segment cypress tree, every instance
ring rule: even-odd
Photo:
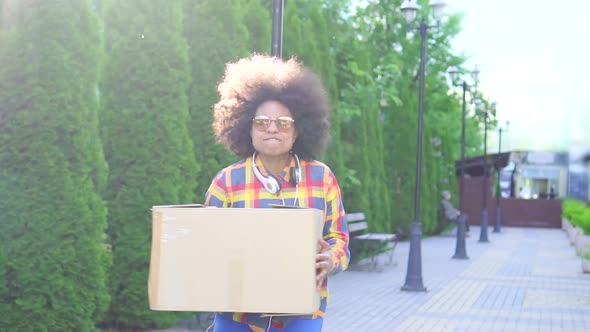
[[[423,155],[422,166],[423,177],[421,185],[421,203],[420,220],[422,224],[423,231],[427,234],[431,234],[437,231],[437,221],[435,213],[437,205],[437,197],[439,196],[436,191],[435,164],[435,150],[431,139],[432,137],[427,129],[425,130],[423,140]]]
[[[109,257],[104,244],[104,230],[106,226],[106,208],[98,193],[104,186],[107,171],[98,134],[96,89],[97,85],[100,38],[98,21],[88,0],[66,0],[59,2],[5,0],[2,7],[11,11],[4,12],[0,39],[0,204],[0,331],[90,331],[107,307],[109,298],[106,289],[106,273]]]
[[[187,92],[189,81],[188,47],[183,36],[182,0],[130,0],[105,3],[105,21],[106,59],[102,94],[101,131],[105,153],[110,169],[107,189],[105,193],[109,208],[109,234],[113,247],[113,267],[110,279],[110,289],[112,301],[105,324],[109,326],[139,328],[172,325],[175,321],[175,314],[152,311],[148,309],[147,281],[151,241],[151,219],[150,206],[160,204],[175,204],[195,202],[194,191],[198,166],[194,158],[192,142],[189,136],[187,125],[189,120]]]
[[[309,65],[302,56],[305,50],[302,23],[296,1],[285,1],[284,8],[284,14],[283,23],[284,27],[283,32],[283,58],[287,59],[295,56],[297,57],[309,66]]]
[[[244,2],[243,8],[243,20],[249,35],[247,48],[250,53],[254,52],[257,53],[270,54],[271,44],[271,24],[270,8],[264,7],[259,0],[247,0],[240,2]]]
[[[379,109],[377,96],[377,85],[373,82],[367,82],[368,90],[361,104],[361,120],[358,126],[362,126],[363,135],[359,146],[370,147],[372,148],[365,148],[361,155],[363,162],[363,166],[359,171],[359,176],[364,184],[363,195],[368,197],[368,204],[363,209],[372,221],[371,228],[376,231],[389,231],[390,212],[389,205],[391,201],[389,192],[383,181],[387,176],[384,166],[383,157],[384,153],[383,148],[381,119]]]
[[[194,149],[194,154],[202,167],[198,175],[198,185],[196,189],[196,196],[199,201],[203,200],[206,191],[214,175],[222,168],[235,161],[233,156],[228,153],[223,146],[216,143],[212,128],[213,114],[212,107],[218,98],[216,87],[217,83],[223,75],[226,63],[248,55],[249,34],[243,22],[243,16],[240,2],[235,0],[201,1],[186,0],[184,4],[184,10],[185,24],[184,31],[190,50],[191,79],[189,89],[189,102],[191,119],[189,127],[191,139],[195,142]],[[249,3],[249,9],[253,10],[255,4]]]
[[[334,18],[332,14],[337,4],[332,1],[325,2],[316,0],[312,1],[303,1],[299,8],[304,23],[302,34],[304,46],[302,57],[310,67],[314,69],[321,77],[330,95],[333,112],[331,116],[331,139],[322,160],[328,164],[337,177],[344,179],[346,172],[340,141],[341,137],[341,128],[339,114],[339,89],[336,76],[337,72],[336,51],[341,40],[334,37],[333,29],[342,29],[342,35],[346,36],[349,26],[341,24],[340,18],[345,12],[338,12]],[[290,31],[295,27],[287,26]]]

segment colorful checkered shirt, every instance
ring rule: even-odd
[[[297,166],[293,157],[290,165],[283,170],[278,178],[281,184],[281,189],[279,195],[269,193],[255,175],[252,169],[252,158],[249,157],[223,169],[214,178],[207,192],[205,204],[211,206],[230,208],[266,208],[273,204],[286,205],[296,205],[300,207],[321,209],[324,213],[323,239],[329,243],[335,267],[334,272],[345,270],[348,266],[350,255],[348,248],[349,236],[347,226],[343,221],[344,211],[339,187],[335,176],[326,165],[318,161],[311,161],[301,160],[301,181],[295,201],[296,186],[290,182],[290,169]],[[289,320],[299,318],[315,318],[324,316],[329,297],[326,278],[320,292],[321,300],[320,307],[313,316],[280,316],[272,318],[272,326],[281,330]],[[223,313],[224,317],[250,325],[254,330],[265,329],[269,322],[269,318],[252,313]],[[255,162],[261,173],[265,176],[269,174],[258,156]]]

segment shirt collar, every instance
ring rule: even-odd
[[[296,163],[295,159],[292,154],[290,160],[289,165],[288,165],[282,170],[280,174],[280,178],[287,182],[290,182],[291,178],[291,174],[290,169],[296,167]],[[259,155],[257,153],[256,155],[256,159],[252,161],[258,168],[260,172],[263,176],[268,177],[270,173],[268,171],[263,164]]]

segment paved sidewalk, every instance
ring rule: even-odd
[[[405,281],[409,244],[405,242],[399,244],[394,255],[398,265],[386,267],[382,272],[370,272],[348,271],[330,278],[331,297],[323,332],[421,332],[505,332],[538,331],[567,332],[590,331],[590,275],[582,273],[580,259],[576,256],[563,231],[559,229],[503,228],[501,233],[493,233],[489,227],[489,243],[478,243],[480,228],[471,226],[471,235],[467,240],[468,261],[451,259],[455,250],[455,239],[451,237],[433,237],[422,240],[422,265],[424,285],[429,291],[416,293],[399,291]]]

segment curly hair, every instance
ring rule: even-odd
[[[222,144],[230,151],[243,158],[250,156],[254,151],[251,135],[252,120],[259,106],[266,101],[278,101],[287,107],[293,116],[298,135],[292,149],[301,159],[311,160],[319,158],[329,138],[329,117],[330,107],[328,95],[321,81],[315,73],[297,62],[294,58],[284,61],[275,57],[255,54],[248,58],[241,59],[234,63],[227,64],[224,79],[217,87],[220,99],[214,106],[214,117],[213,128],[218,142]]]

